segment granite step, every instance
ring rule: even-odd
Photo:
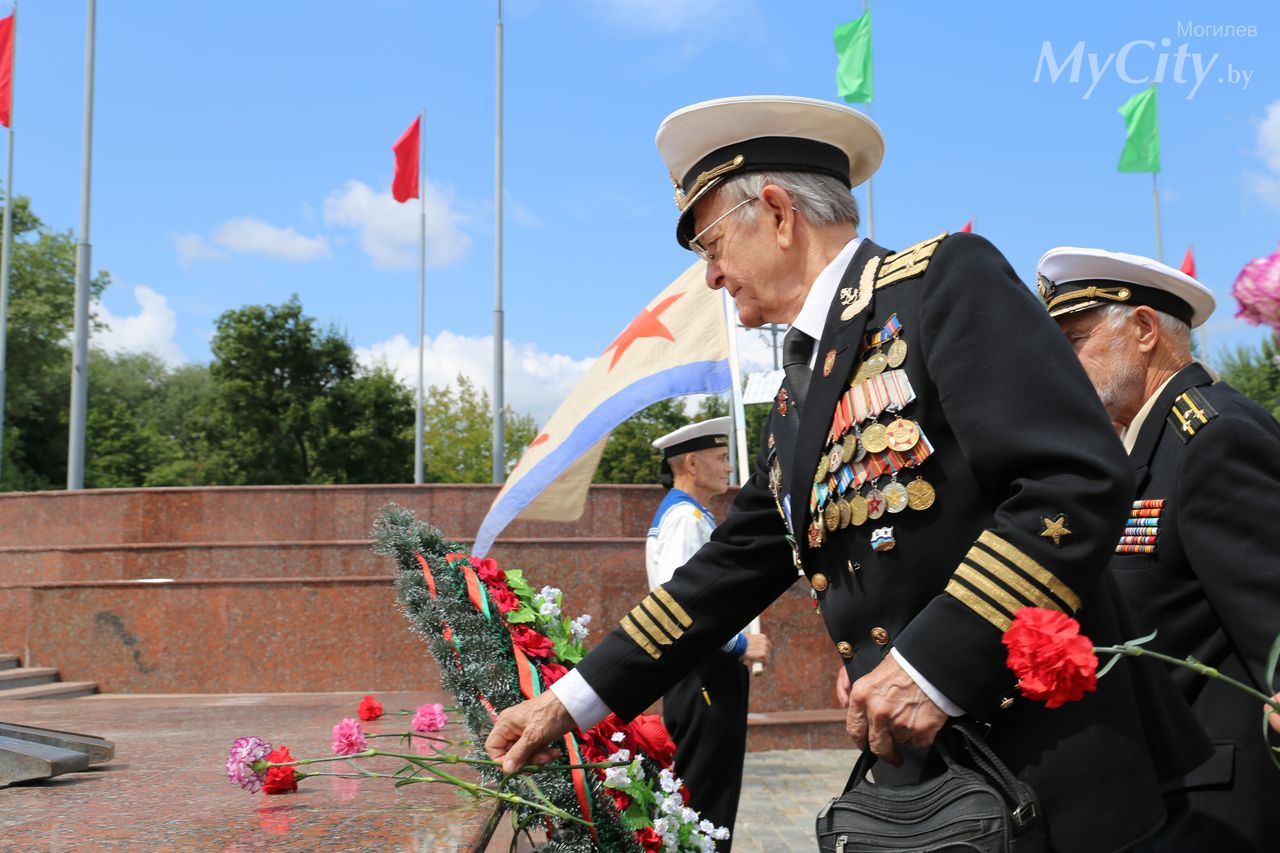
[[[16,668],[20,666],[20,658],[17,654],[0,653],[0,671],[9,670]]]
[[[0,692],[10,688],[17,688],[57,682],[60,678],[58,669],[51,667],[18,667],[0,671]]]
[[[98,686],[96,682],[70,682],[56,681],[56,682],[4,689],[0,689],[0,700],[41,700],[68,699],[92,695],[98,693]]]

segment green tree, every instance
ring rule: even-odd
[[[595,475],[594,482],[620,484],[630,483],[653,484],[659,483],[661,454],[652,447],[653,440],[693,421],[686,413],[683,399],[673,398],[655,403],[637,413],[615,428],[608,439]]]
[[[1274,338],[1269,337],[1263,339],[1257,348],[1241,346],[1223,356],[1220,373],[1222,378],[1239,391],[1260,404],[1275,417],[1280,419],[1280,358]]]
[[[430,386],[424,397],[424,480],[436,483],[486,483],[492,481],[492,406],[486,390],[477,388],[466,376],[458,374],[455,387]],[[527,446],[537,436],[537,425],[532,416],[515,413],[508,405],[504,410],[505,470],[510,472]]]
[[[29,199],[20,195],[14,199],[12,221],[14,239],[11,269],[7,341],[3,466],[0,475],[0,488],[10,490],[61,488],[66,479],[71,352],[67,342],[72,331],[74,298],[75,238],[71,232],[53,232],[31,211]],[[110,281],[106,273],[100,272],[90,283],[91,297],[98,298]],[[100,328],[93,317],[91,329]]]

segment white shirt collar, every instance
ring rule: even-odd
[[[1133,450],[1141,430],[1157,399],[1176,375],[1176,374],[1161,384],[1147,400],[1128,426],[1120,432],[1120,437],[1127,454],[1131,454]]]
[[[835,297],[837,288],[862,239],[855,236],[818,275],[814,281],[799,312],[792,323],[792,328],[797,328],[815,340],[815,358],[816,356],[816,342],[821,340],[831,303]]]

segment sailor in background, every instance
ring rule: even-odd
[[[1120,434],[1136,478],[1136,490],[1110,566],[1143,632],[1159,631],[1148,647],[1176,657],[1191,656],[1269,695],[1277,688],[1265,679],[1266,659],[1280,626],[1280,424],[1257,403],[1215,378],[1191,357],[1189,331],[1207,321],[1216,306],[1211,292],[1192,277],[1149,258],[1088,248],[1059,247],[1043,255],[1038,266],[1040,294],[1076,352]],[[1178,668],[1171,674],[1215,745],[1213,758],[1166,789],[1170,821],[1145,849],[1168,851],[1273,851],[1280,842],[1280,772],[1270,761],[1260,731],[1256,701],[1226,685]]]
[[[715,825],[733,830],[739,801],[746,744],[749,673],[744,663],[767,660],[771,645],[766,635],[739,632],[719,649],[708,654],[690,674],[663,695],[663,720],[676,745],[674,771],[689,786],[690,806]],[[655,440],[652,445],[663,452],[661,478],[668,492],[656,512],[646,540],[646,568],[651,591],[665,582],[709,540],[716,523],[707,504],[727,490],[732,469],[728,447],[732,418],[720,417],[688,425]],[[721,852],[731,850],[731,837],[716,846]]]

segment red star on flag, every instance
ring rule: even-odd
[[[624,331],[603,352],[614,351],[609,368],[610,372],[628,348],[640,338],[657,337],[675,341],[670,331],[659,319],[660,315],[685,293],[681,292],[668,297],[652,308],[645,308],[635,317]]]

